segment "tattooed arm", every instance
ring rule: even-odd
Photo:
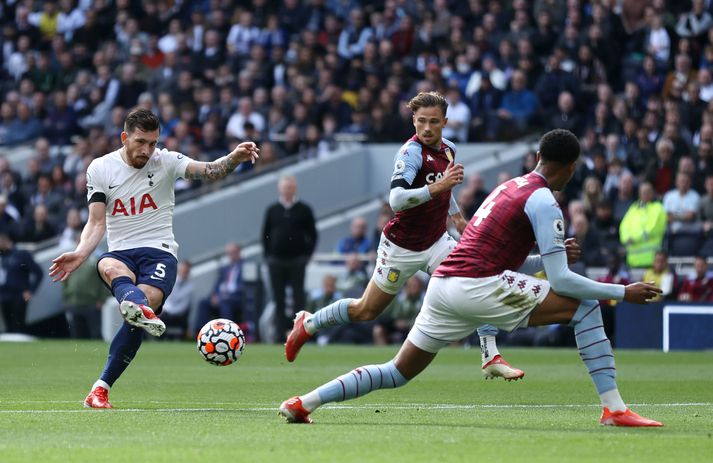
[[[210,162],[191,161],[187,166],[184,178],[189,179],[214,180],[222,179],[232,172],[240,163],[249,160],[254,164],[259,156],[259,150],[254,142],[242,142],[232,152],[227,155]]]

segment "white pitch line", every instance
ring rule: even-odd
[[[494,409],[537,409],[560,408],[599,408],[601,405],[589,404],[508,404],[479,404],[469,405],[447,404],[411,404],[388,406],[373,404],[364,404],[360,405],[327,405],[321,410],[359,409],[378,408],[382,410],[402,410],[406,409],[445,410]],[[176,412],[180,413],[187,412],[273,412],[277,410],[277,406],[261,407],[229,408],[218,408],[214,407],[200,408],[159,408],[155,409],[145,408],[129,408],[125,409],[117,408],[113,409],[107,413],[155,413]],[[102,411],[86,409],[54,410],[0,410],[0,413],[9,414],[71,413],[84,413]],[[638,407],[689,407],[712,406],[713,403],[703,402],[695,402],[691,403],[649,403],[629,404]]]

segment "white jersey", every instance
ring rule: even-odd
[[[157,148],[147,163],[142,169],[137,169],[126,164],[122,158],[120,149],[93,160],[87,170],[87,193],[88,201],[95,193],[103,193],[106,197],[106,220],[109,251],[114,251],[147,247],[159,249],[170,253],[176,257],[178,247],[172,231],[173,213],[175,205],[175,180],[184,176],[187,166],[191,159],[180,153]]]

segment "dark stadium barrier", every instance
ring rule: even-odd
[[[640,348],[670,350],[698,350],[713,349],[713,305],[699,302],[686,303],[680,302],[659,302],[646,305],[640,305],[623,302],[617,305],[615,309],[615,339],[617,348]]]

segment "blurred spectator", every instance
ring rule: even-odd
[[[676,275],[670,267],[668,261],[668,255],[663,251],[657,251],[653,260],[653,264],[643,275],[642,281],[654,284],[662,290],[662,294],[656,296],[653,300],[669,299],[676,294],[677,279]]]
[[[62,295],[62,305],[69,328],[70,336],[74,339],[82,338],[101,339],[102,318],[101,310],[104,302],[110,294],[101,279],[97,278],[96,267],[98,257],[92,253],[81,266],[72,273],[72,277],[61,284]],[[75,247],[79,240],[77,235],[77,240],[73,243]]]
[[[55,237],[57,232],[54,226],[49,222],[48,209],[45,204],[39,204],[34,207],[32,214],[32,217],[25,219],[20,236],[19,241],[36,243]]]
[[[676,26],[676,33],[681,37],[688,37],[695,38],[704,34],[710,29],[713,24],[713,19],[708,11],[706,11],[706,3],[702,0],[692,0],[692,6],[691,10],[681,15]]]
[[[337,282],[337,288],[344,297],[360,297],[367,285],[369,278],[366,273],[364,264],[354,252],[346,256],[344,272],[339,275]]]
[[[75,208],[70,208],[67,212],[64,229],[61,233],[58,245],[62,248],[72,250],[75,248],[82,231],[83,225],[79,210]]]
[[[647,267],[652,265],[656,252],[661,250],[663,240],[666,230],[667,216],[662,204],[655,200],[653,188],[650,183],[642,183],[639,188],[639,200],[631,205],[621,222],[619,230],[621,243],[626,249],[628,265],[632,267]]]
[[[713,300],[713,279],[708,276],[708,265],[704,256],[696,256],[694,260],[694,267],[693,274],[685,278],[678,292],[678,301],[699,301],[701,302]]]
[[[424,282],[417,276],[415,275],[408,279],[403,290],[399,294],[396,299],[376,321],[373,327],[373,342],[377,345],[400,344],[405,340],[421,308],[423,302]]]
[[[447,125],[443,128],[443,137],[456,142],[468,142],[468,131],[471,118],[471,112],[467,105],[462,100],[459,88],[450,88],[446,95],[447,100],[449,105],[446,114],[448,121]]]
[[[691,176],[684,172],[679,172],[676,176],[676,188],[666,193],[663,198],[663,206],[668,216],[669,249],[670,255],[690,255],[697,252],[702,228],[699,216],[700,202],[700,197],[698,193],[691,189]]]
[[[646,167],[645,179],[653,185],[656,193],[662,195],[668,192],[673,186],[674,166],[673,159],[674,145],[669,139],[663,138],[656,143],[656,159],[652,159]]]
[[[500,108],[502,99],[502,91],[492,85],[489,73],[482,73],[479,87],[471,96],[470,100],[471,118],[472,116],[471,126],[474,133],[472,138],[476,140],[481,140],[488,136],[494,136],[494,129],[490,129],[490,125],[495,119],[497,110]]]
[[[193,299],[194,288],[190,276],[192,266],[190,261],[185,260],[178,263],[177,276],[172,292],[165,301],[162,308],[161,317],[167,327],[168,334],[172,334],[173,330],[171,328],[175,327],[178,331],[176,338],[183,339],[188,332],[188,320]],[[193,332],[196,332],[204,325],[198,324]]]
[[[702,223],[702,228],[704,241],[700,251],[700,254],[707,257],[713,256],[713,176],[708,176],[705,180],[705,190],[706,194],[700,199],[700,216]]]
[[[264,117],[253,109],[252,102],[249,97],[244,97],[239,100],[239,104],[237,112],[232,115],[229,120],[226,129],[226,136],[229,137],[235,138],[242,141],[246,139],[245,125],[249,121],[257,131],[262,131],[265,126],[265,122]]]
[[[12,145],[23,143],[33,140],[41,134],[43,129],[42,124],[32,113],[28,104],[20,102],[17,106],[17,117],[8,124],[7,134],[4,136],[5,144]]]
[[[0,232],[0,267],[3,277],[0,283],[0,307],[4,320],[7,332],[26,332],[26,319],[27,305],[42,281],[44,272],[34,260],[32,256],[28,251],[17,249],[11,236]]]
[[[501,135],[501,129],[503,126],[507,126],[508,130],[502,132],[510,137],[522,132],[527,129],[538,108],[538,102],[537,97],[532,91],[527,88],[527,79],[525,74],[518,70],[513,73],[510,90],[505,92],[500,107],[496,113],[496,118],[490,121],[488,129],[488,135],[489,139],[493,139]]]
[[[231,242],[225,245],[225,257],[228,263],[219,269],[215,283],[209,296],[201,300],[198,307],[196,329],[197,331],[206,323],[216,317],[232,320],[242,325],[246,318],[243,312],[244,304],[244,288],[242,272],[243,263],[241,257],[241,248],[237,243]],[[191,267],[183,270],[189,272]]]
[[[585,214],[578,214],[571,218],[572,229],[573,233],[570,237],[576,238],[582,249],[582,254],[580,260],[585,267],[596,266],[602,266],[605,262],[600,238],[596,231],[590,227],[589,221]]]
[[[607,256],[607,274],[596,280],[603,283],[613,284],[628,285],[632,280],[629,272],[625,265],[622,264],[621,259],[618,254],[614,253]],[[602,311],[602,317],[605,331],[610,339],[615,339],[614,334],[614,309],[618,301],[616,300],[599,300]]]
[[[316,222],[311,207],[297,198],[297,182],[293,176],[282,176],[278,183],[279,200],[266,210],[261,234],[264,254],[268,265],[275,306],[274,324],[278,342],[284,342],[290,322],[295,312],[305,306],[304,281],[306,266],[316,246],[317,238]],[[287,313],[286,289],[288,285],[292,290],[292,304],[291,313]]]
[[[350,235],[339,240],[336,249],[338,253],[345,254],[353,253],[364,254],[368,253],[372,247],[371,241],[367,235],[368,225],[364,217],[359,216],[352,219],[350,230]]]
[[[7,197],[3,195],[0,195],[0,234],[6,234],[11,237],[18,237],[18,225],[17,221],[8,211],[8,204]]]
[[[627,171],[618,177],[618,181],[616,187],[610,190],[609,201],[612,205],[612,211],[614,222],[618,225],[620,224],[624,216],[636,199],[634,185],[634,178],[632,174]]]
[[[550,130],[557,128],[566,129],[577,135],[581,134],[583,123],[580,115],[576,110],[574,96],[568,91],[564,91],[559,94],[556,110],[554,110],[549,118],[549,122],[548,126]]]

